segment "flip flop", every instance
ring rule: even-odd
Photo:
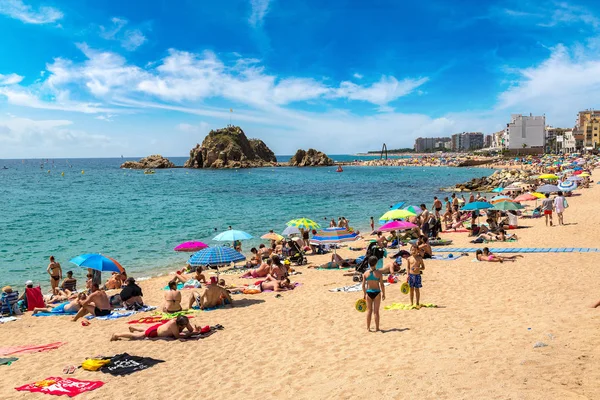
[[[81,325],[85,327],[90,325],[90,322],[86,320],[82,320],[81,323]]]

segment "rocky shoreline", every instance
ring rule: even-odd
[[[475,178],[467,182],[459,183],[454,186],[440,189],[444,191],[459,192],[492,192],[493,189],[500,187],[507,187],[512,184],[531,184],[535,183],[535,179],[531,178],[532,174],[530,171],[519,169],[504,169],[496,171],[488,177]]]

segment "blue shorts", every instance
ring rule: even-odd
[[[422,288],[421,275],[415,275],[409,274],[409,279],[408,284],[409,282],[409,287],[414,288]]]

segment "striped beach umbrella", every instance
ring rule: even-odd
[[[414,214],[419,215],[423,213],[423,210],[419,207],[421,206],[411,205],[404,208],[404,209],[414,213]]]
[[[577,184],[575,181],[569,180],[565,180],[557,185],[560,190],[565,191],[572,191],[576,189],[577,188]]]
[[[338,243],[357,240],[357,233],[353,232],[341,227],[332,227],[330,228],[326,228],[319,232],[311,238],[311,242],[316,242],[320,244],[327,244]]]
[[[296,227],[300,229],[308,230],[319,229],[320,225],[314,221],[306,218],[297,218],[299,219],[294,219],[288,222],[287,225],[290,226]]]
[[[232,262],[244,261],[246,257],[232,248],[224,246],[216,246],[214,247],[209,247],[193,254],[188,263],[193,266],[221,266],[228,265]]]

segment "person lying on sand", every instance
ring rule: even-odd
[[[269,258],[264,262],[257,268],[247,272],[240,277],[243,278],[255,278],[264,277],[268,275],[269,274],[272,267],[273,262],[271,258]]]
[[[72,319],[73,323],[88,313],[97,317],[100,316],[108,316],[111,312],[111,308],[109,299],[105,292],[101,290],[96,282],[91,283],[91,294],[84,300],[78,300],[81,308],[78,312]]]
[[[480,234],[477,238],[476,240],[481,238],[487,241],[498,241],[517,240],[517,235],[515,234],[508,234],[503,230],[505,229],[500,229],[500,231],[496,234],[489,232],[484,234]]]
[[[59,304],[47,304],[47,306],[42,308],[33,308],[33,315],[42,312],[65,313],[69,313],[78,312],[81,308],[80,302],[86,300],[87,296],[85,293],[79,293],[75,299],[69,302],[63,302]]]
[[[173,280],[168,283],[169,290],[164,293],[164,298],[165,302],[163,306],[162,311],[166,313],[173,313],[177,312],[182,311],[181,301],[182,299],[181,292],[177,288],[177,284],[176,280]]]
[[[177,271],[174,277],[174,281],[183,283],[184,284],[189,283],[191,287],[194,282],[194,280],[195,280],[202,283],[207,283],[206,278],[204,274],[202,274],[202,267],[197,267],[196,271],[195,271],[194,275],[185,275],[183,274],[179,271]]]
[[[348,268],[356,265],[356,259],[348,258],[349,259],[344,259],[337,254],[332,254],[331,261],[324,264],[318,265],[308,266],[308,268],[332,269],[340,268]]]
[[[148,338],[168,338],[183,339],[191,336],[192,334],[200,332],[200,330],[197,326],[192,327],[187,316],[180,316],[175,319],[170,320],[165,323],[159,323],[150,327],[145,329],[132,326],[129,327],[129,333],[116,334],[112,334],[111,341],[116,341],[121,339],[140,340]],[[184,329],[188,329],[187,333],[183,334]]]
[[[224,288],[218,285],[210,285],[205,288],[203,292],[193,291],[190,295],[189,304],[188,308],[193,308],[195,304],[201,309],[211,308],[223,305],[228,304],[233,306],[233,301],[230,292]]]
[[[501,263],[505,261],[516,261],[517,256],[518,257],[523,257],[522,255],[508,256],[498,256],[488,251],[486,253],[485,250],[488,248],[486,247],[483,252],[482,250],[476,250],[476,258],[478,261],[495,262],[499,262]]]

